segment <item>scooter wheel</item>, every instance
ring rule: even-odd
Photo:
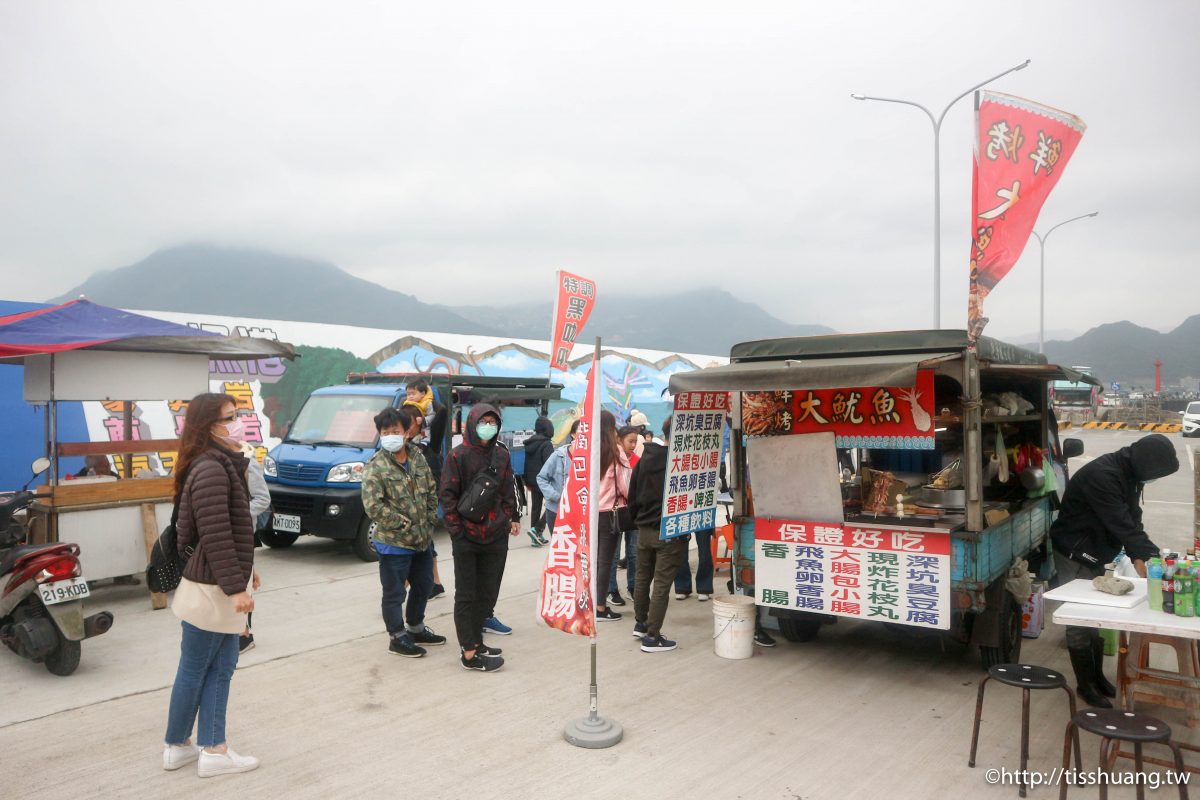
[[[48,671],[55,675],[62,676],[69,676],[77,669],[81,658],[81,642],[69,640],[64,637],[60,633],[58,646],[55,651],[44,659],[44,663]]]

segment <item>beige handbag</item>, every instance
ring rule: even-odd
[[[179,586],[175,591],[171,607],[177,618],[198,628],[209,632],[241,634],[246,629],[247,615],[236,611],[231,598],[225,594],[219,585],[205,584],[194,582],[185,577],[181,579]]]

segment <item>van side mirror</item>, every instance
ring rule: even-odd
[[[1068,438],[1063,440],[1062,445],[1062,453],[1065,460],[1083,455],[1084,451],[1084,444],[1082,440],[1075,438]]]
[[[45,457],[40,457],[32,463],[31,468],[32,473],[35,477],[48,470],[51,464],[50,460]]]

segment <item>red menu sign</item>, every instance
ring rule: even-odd
[[[552,334],[550,356],[550,368],[565,371],[569,369],[568,363],[573,346],[584,327],[596,302],[596,285],[594,281],[559,270],[556,274],[558,285],[555,304],[554,325]]]
[[[934,448],[934,380],[932,371],[919,371],[915,387],[867,387],[815,390],[803,389],[742,393],[742,420],[744,434],[758,436],[834,432],[838,448],[880,448],[921,450]]]

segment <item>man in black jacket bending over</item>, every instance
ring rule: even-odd
[[[1142,522],[1141,495],[1146,483],[1174,473],[1180,468],[1174,445],[1162,434],[1151,434],[1122,449],[1099,457],[1084,466],[1069,480],[1058,516],[1051,529],[1056,570],[1061,584],[1080,578],[1090,579],[1104,574],[1104,568],[1123,547],[1139,576],[1146,577],[1145,562],[1160,551],[1147,534]],[[1103,675],[1103,641],[1096,630],[1084,627],[1067,626],[1066,639],[1081,698],[1094,707],[1112,708],[1107,698],[1115,697],[1115,688]]]
[[[638,528],[636,573],[634,590],[635,618],[634,636],[642,638],[641,650],[645,652],[665,652],[676,649],[676,642],[664,638],[661,633],[672,584],[683,560],[687,555],[688,537],[660,540],[662,504],[668,457],[667,441],[670,435],[671,417],[663,422],[663,439],[647,443],[631,477],[630,490],[630,511]]]

